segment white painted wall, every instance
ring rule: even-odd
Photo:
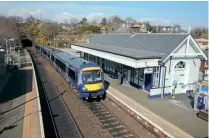
[[[150,91],[150,95],[149,93],[150,96],[159,95],[163,93],[163,88],[158,88],[156,89],[151,89]],[[168,87],[164,89],[164,94],[172,93],[168,91],[171,89]]]
[[[182,46],[177,49],[175,53],[174,51],[175,54],[179,53],[177,54],[184,54],[186,50],[186,41],[183,45],[182,43]]]
[[[172,92],[172,83],[174,76],[174,68],[177,63],[181,61],[185,62],[187,67],[186,66],[185,76],[186,78],[184,83],[186,84],[185,91],[193,89],[193,88],[195,84],[198,80],[199,74],[199,70],[201,62],[199,58],[196,56],[191,56],[191,55],[187,57],[185,56],[177,57],[173,57],[170,64],[170,60],[167,60],[165,63],[166,68],[165,87],[166,87],[164,93],[168,93]],[[186,54],[187,43],[188,45],[189,43],[187,51],[189,53],[187,54],[192,53],[200,53],[200,52],[193,43],[191,40],[188,44],[186,40],[185,43],[181,44],[183,45],[177,49],[172,53],[179,54]],[[162,92],[162,88],[158,88],[160,89],[151,89],[150,94],[150,95],[154,95],[161,94]],[[162,68],[161,70],[161,74],[160,87],[163,87],[163,79],[164,81],[163,72],[164,72]],[[169,66],[170,68],[170,74],[169,71]]]

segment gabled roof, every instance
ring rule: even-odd
[[[162,59],[162,60],[168,56],[179,44],[189,36],[189,34],[181,33],[182,34],[172,33],[163,33],[145,34],[139,33],[141,34],[113,34],[97,35],[93,35],[89,40],[89,44],[85,44],[85,45],[81,43],[75,45],[80,45],[85,46],[88,48],[92,48],[97,46],[100,48],[97,50],[102,50],[108,52],[109,52],[111,48],[115,50],[116,51],[111,51],[116,54],[126,54],[120,50],[131,52],[132,50],[132,53],[129,53],[136,57],[137,54],[131,54],[135,53],[133,51],[139,52],[138,55],[141,55],[141,57],[145,55],[147,57],[155,57],[153,56],[159,57],[159,54]],[[146,54],[142,54],[145,50]]]

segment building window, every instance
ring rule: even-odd
[[[142,79],[143,81],[144,77],[144,69],[139,69],[139,79]]]
[[[181,61],[175,65],[175,69],[185,69],[186,65],[185,62]]]
[[[153,69],[153,76],[154,74],[153,79],[153,88],[157,88],[159,84],[159,76],[160,78],[159,73],[159,68],[161,67],[156,67],[154,68]]]

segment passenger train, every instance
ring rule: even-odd
[[[58,49],[51,47],[46,47],[38,45],[35,46],[35,47],[39,53],[47,59],[52,65],[62,76],[68,82],[76,88],[81,98],[87,100],[91,98],[100,98],[104,99],[106,93],[104,85],[104,74],[102,68],[95,64],[82,59],[79,57],[75,57],[77,56],[62,51]]]

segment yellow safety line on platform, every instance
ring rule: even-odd
[[[28,102],[25,104],[25,108],[24,117],[25,115],[23,122],[23,129],[22,138],[30,138],[30,134],[31,130],[30,131],[31,127],[31,123],[30,108],[30,102]],[[30,92],[29,92],[24,96],[26,97],[25,101],[29,101],[30,99]],[[33,84],[32,82],[32,86],[33,88]],[[27,80],[26,83],[28,82]]]

